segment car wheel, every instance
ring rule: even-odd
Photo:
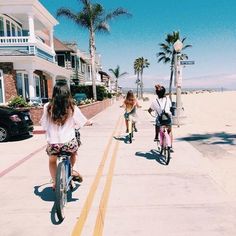
[[[0,126],[0,142],[2,142],[7,141],[9,137],[7,129],[4,127]]]

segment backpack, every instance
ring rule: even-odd
[[[164,108],[160,114],[158,114],[158,120],[161,125],[170,125],[171,123],[171,119],[170,115],[166,112],[165,111],[166,104],[167,102],[167,97],[166,100]],[[161,106],[158,100],[159,99],[156,99],[160,107],[161,109]]]

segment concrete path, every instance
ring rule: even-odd
[[[86,127],[82,129],[81,134],[83,144],[79,151],[79,156],[76,167],[84,177],[84,181],[73,194],[69,201],[66,211],[66,219],[61,223],[57,222],[54,209],[54,194],[51,189],[47,156],[44,150],[45,142],[44,135],[39,134],[27,139],[0,144],[0,190],[1,211],[0,218],[0,236],[7,236],[15,235],[22,236],[50,236],[54,235],[61,236],[77,235],[90,236],[94,235],[115,236],[154,236],[159,235],[172,236],[231,236],[236,235],[236,195],[234,191],[235,181],[234,174],[230,174],[233,170],[231,159],[224,165],[222,172],[215,171],[216,163],[213,158],[206,158],[202,152],[195,146],[186,141],[176,138],[172,158],[168,166],[164,165],[162,157],[157,153],[153,137],[154,133],[153,120],[147,113],[149,102],[145,102],[139,112],[138,133],[135,133],[135,140],[131,145],[127,142],[124,131],[123,110],[119,108],[119,101],[111,107],[96,116],[92,127]]]

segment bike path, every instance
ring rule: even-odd
[[[211,163],[207,162],[199,151],[185,141],[175,141],[174,147],[175,151],[169,165],[165,166],[162,159],[158,154],[153,139],[154,128],[152,123],[153,119],[147,112],[148,102],[142,104],[144,108],[138,109],[139,119],[138,127],[139,132],[135,134],[135,141],[130,145],[125,138],[125,129],[122,117],[123,110],[119,108],[119,101],[111,107],[96,116],[92,127],[86,127],[81,130],[82,142],[77,163],[77,168],[84,177],[84,181],[73,194],[66,211],[66,219],[60,225],[56,220],[52,210],[54,195],[50,187],[46,152],[43,150],[38,152],[29,159],[7,174],[0,178],[1,199],[0,235],[67,235],[83,235],[87,236],[94,235],[128,235],[170,235],[235,235],[236,206],[235,201],[211,175]],[[24,155],[20,156],[21,150],[19,143],[13,145],[18,148],[18,152],[11,152],[8,145],[8,149],[4,151],[5,158],[10,156],[17,161],[45,144],[44,135],[36,135],[31,139],[22,142]],[[14,162],[2,162],[6,167]]]

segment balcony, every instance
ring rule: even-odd
[[[11,55],[28,55],[33,56],[31,55],[37,56],[45,60],[55,63],[55,52],[49,46],[37,39],[36,38],[36,42],[30,42],[30,37],[26,36],[20,36],[15,37],[0,37],[0,56],[7,55],[7,51]]]

